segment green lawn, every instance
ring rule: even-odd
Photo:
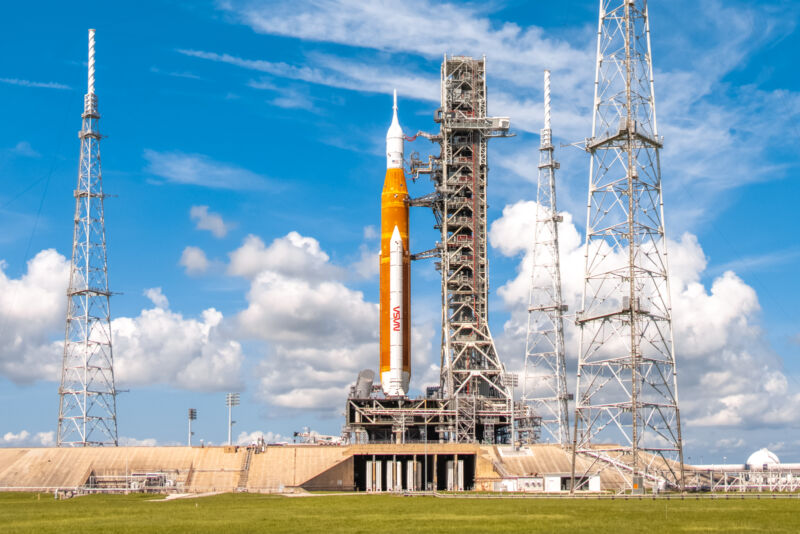
[[[363,533],[374,534],[428,532],[585,532],[589,533],[734,532],[800,532],[800,499],[670,500],[640,500],[478,499],[448,499],[378,495],[324,496],[297,498],[249,494],[229,494],[203,498],[155,502],[152,495],[95,495],[57,501],[50,494],[0,493],[0,533],[33,532],[37,534],[72,532],[135,533],[169,532],[218,533],[286,532]]]

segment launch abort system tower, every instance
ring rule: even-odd
[[[88,91],[85,96],[82,128],[80,132],[81,146],[78,183],[74,193],[75,199],[74,234],[67,309],[66,330],[61,382],[59,389],[60,400],[57,439],[57,446],[78,446],[117,445],[116,393],[113,365],[108,282],[103,202],[104,198],[100,160],[100,134],[98,130],[99,115],[94,85],[94,29],[89,31]]]

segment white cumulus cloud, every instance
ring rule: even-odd
[[[322,250],[318,241],[314,238],[301,236],[299,233],[292,231],[282,238],[275,239],[268,248],[259,237],[252,235],[247,236],[242,246],[231,253],[228,271],[231,275],[252,279],[262,272],[272,272],[286,276],[321,280],[340,276],[339,268],[332,265],[329,261],[329,256]]]
[[[164,309],[169,308],[169,302],[167,298],[163,293],[160,287],[150,288],[145,290],[143,294],[158,308]]]
[[[201,391],[219,391],[240,388],[242,383],[240,372],[244,357],[240,343],[234,339],[224,323],[222,313],[212,308],[204,310],[199,319],[189,318],[156,304],[155,308],[142,310],[137,317],[121,317],[112,321],[116,378],[121,385],[141,385],[164,384],[183,389]]]
[[[262,440],[267,443],[289,442],[290,438],[274,432],[270,431],[265,432],[261,431],[257,431],[249,432],[243,431],[236,437],[235,441],[237,445],[248,445],[255,444]]]
[[[158,445],[158,441],[154,438],[150,438],[140,439],[129,437],[120,437],[118,441],[120,446],[129,447],[154,447]]]
[[[259,366],[260,390],[263,398],[278,406],[325,410],[338,409],[346,395],[347,388],[361,368],[374,366],[377,355],[377,305],[365,300],[361,292],[350,289],[339,280],[340,268],[333,266],[317,240],[292,232],[267,246],[257,237],[249,236],[240,247],[231,253],[229,273],[249,279],[248,306],[236,317],[241,330],[246,336],[267,342],[267,353]]]
[[[197,230],[206,230],[212,233],[215,237],[220,238],[225,237],[231,228],[231,225],[226,223],[220,214],[209,211],[209,206],[200,205],[198,206],[192,206],[190,210],[190,219],[195,222]]]
[[[23,430],[17,433],[8,432],[0,437],[0,447],[51,447],[55,445],[55,431],[43,432],[32,434],[28,430]]]
[[[158,383],[189,390],[223,390],[241,386],[240,370],[244,357],[241,346],[232,336],[221,313],[213,308],[205,309],[198,318],[187,318],[169,309],[169,301],[160,288],[150,288],[143,292],[153,303],[153,308],[142,310],[137,317],[115,317],[111,324],[114,354],[115,376],[120,385],[149,385]],[[58,381],[60,377],[67,298],[65,294],[69,275],[69,261],[53,249],[40,252],[28,262],[27,271],[15,280],[5,274],[5,264],[1,263],[0,276],[0,374],[18,383],[25,383],[37,380]]]
[[[343,269],[333,264],[316,239],[291,232],[266,246],[258,237],[250,236],[230,256],[229,273],[246,278],[250,283],[247,299],[248,306],[238,314],[237,321],[242,335],[265,342],[265,354],[257,368],[259,383],[257,394],[264,401],[282,409],[293,408],[325,412],[332,415],[340,412],[348,390],[362,368],[376,369],[378,354],[378,305],[365,299],[364,294],[347,286],[344,281]],[[412,327],[412,355],[415,384],[438,382],[438,368],[430,362],[434,327],[424,324]]]
[[[17,279],[9,278],[5,272],[6,264],[0,261],[0,373],[16,382],[23,383],[40,379],[59,380],[63,347],[63,335],[67,302],[66,291],[69,281],[69,261],[52,248],[40,252],[27,262],[27,271]]]
[[[187,274],[192,275],[202,274],[208,270],[209,265],[209,261],[205,253],[201,248],[193,246],[188,246],[184,248],[179,261],[179,264],[185,268]]]

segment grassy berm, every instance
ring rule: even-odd
[[[96,495],[56,501],[51,494],[0,493],[0,533],[32,532],[37,534],[75,532],[132,533],[251,533],[255,532],[286,533],[320,532],[327,533],[419,533],[586,532],[594,533],[733,532],[800,532],[800,500],[777,499],[685,500],[623,500],[491,499],[440,499],[432,497],[372,496],[365,495],[288,497],[242,494],[229,494],[200,498],[163,501],[151,495]]]

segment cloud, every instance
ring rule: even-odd
[[[331,264],[329,258],[315,239],[291,232],[266,246],[257,236],[248,236],[240,247],[230,254],[229,274],[249,279],[250,286],[247,296],[247,307],[238,314],[237,321],[242,335],[265,342],[265,355],[258,367],[259,386],[257,394],[266,402],[282,408],[296,408],[338,413],[349,386],[360,369],[373,365],[377,352],[377,305],[366,301],[362,293],[349,288],[340,281],[341,269]]]
[[[748,272],[757,272],[766,270],[772,267],[790,262],[796,259],[800,254],[800,250],[793,248],[790,249],[780,250],[752,256],[741,257],[721,265],[716,265],[708,271],[711,273],[720,274],[726,271],[734,271],[739,273]]]
[[[276,106],[287,109],[301,109],[309,111],[313,110],[314,106],[312,100],[308,97],[299,93],[293,92],[270,100],[270,103]]]
[[[194,50],[178,50],[179,53],[196,58],[225,63],[250,70],[268,73],[277,77],[343,89],[374,93],[390,93],[394,88],[405,97],[434,101],[438,99],[438,77],[415,72],[401,68],[389,70],[379,63],[373,64],[355,63],[332,56],[320,54],[314,54],[314,61],[317,65],[313,67],[307,65],[297,66],[281,62],[247,59],[228,54]],[[276,86],[263,80],[259,82],[249,82],[252,88],[271,89]]]
[[[127,447],[154,447],[158,445],[158,441],[154,438],[150,438],[140,439],[129,437],[120,437],[118,440],[120,446]]]
[[[276,106],[288,109],[301,109],[309,111],[316,109],[312,98],[303,92],[297,90],[290,87],[279,87],[265,79],[258,81],[251,80],[247,85],[251,88],[276,92],[278,96],[271,99],[269,103]]]
[[[38,158],[42,156],[38,151],[34,150],[29,142],[25,141],[20,141],[12,148],[7,150],[12,154],[19,156],[33,158]]]
[[[180,314],[169,310],[169,301],[159,288],[150,288],[143,293],[154,303],[154,308],[142,310],[137,317],[120,317],[112,320],[111,324],[114,353],[115,376],[118,384],[147,385],[159,383],[190,390],[217,391],[241,386],[240,371],[244,358],[240,344],[232,338],[220,312],[212,308],[204,310],[199,319],[185,318]],[[65,290],[68,284],[69,261],[54,250],[49,249],[40,252],[27,263],[27,271],[18,279],[9,279],[4,271],[0,269],[0,373],[16,383],[27,383],[37,380],[58,381],[60,377],[66,304]]]
[[[293,231],[281,238],[275,239],[267,248],[261,239],[254,235],[247,236],[241,246],[230,254],[230,261],[228,269],[229,274],[250,279],[257,277],[261,272],[267,271],[286,276],[319,280],[340,276],[340,270],[329,262],[329,256],[322,250],[318,241],[310,237],[305,237]]]
[[[440,58],[443,52],[458,54],[487,55],[499,66],[495,76],[500,75],[520,80],[519,73],[512,73],[513,69],[523,67],[526,72],[539,71],[553,65],[564,65],[587,58],[585,53],[577,51],[562,41],[546,37],[541,28],[534,26],[523,28],[514,23],[495,23],[485,16],[485,12],[469,4],[441,3],[418,1],[398,3],[387,0],[365,3],[354,0],[311,2],[297,2],[291,5],[268,6],[248,0],[227,2],[220,5],[239,22],[248,25],[256,32],[398,53],[412,53],[431,59]],[[441,25],[440,20],[447,20],[449,24]]]
[[[167,297],[162,293],[162,289],[159,287],[154,288],[150,288],[145,290],[143,294],[158,308],[165,309],[169,309],[169,303]]]
[[[222,238],[226,236],[233,225],[226,224],[221,215],[210,211],[208,206],[192,206],[190,210],[190,219],[195,222],[197,229],[210,231],[216,238]]]
[[[719,438],[719,431],[711,432],[710,428],[776,428],[796,421],[800,415],[800,391],[790,386],[779,356],[772,351],[759,325],[760,308],[755,290],[730,271],[716,277],[708,288],[700,281],[706,271],[707,261],[696,236],[686,233],[678,241],[668,241],[670,261],[673,316],[682,417],[684,424],[695,435],[705,435],[705,439]],[[508,368],[521,370],[527,324],[527,311],[531,261],[531,247],[535,202],[519,202],[504,208],[502,216],[490,226],[490,243],[504,256],[520,258],[516,276],[498,288],[498,294],[511,314],[501,334],[495,337]],[[584,261],[581,236],[568,213],[564,213],[564,221],[559,227],[563,296],[571,314],[580,308]],[[568,388],[575,388],[574,374],[577,364],[578,331],[573,321],[564,320],[569,377]]]
[[[377,229],[374,225],[368,225],[363,228],[363,238],[366,240],[371,240],[375,239],[379,237],[379,233]]]
[[[154,66],[150,67],[150,72],[158,74],[162,74],[167,76],[179,78],[199,80],[202,80],[202,78],[190,72],[174,71],[165,71],[158,68]]]
[[[243,431],[236,437],[235,441],[237,445],[249,445],[257,443],[262,440],[267,443],[272,443],[289,442],[290,439],[280,434],[269,431],[266,432],[258,431],[249,432]]]
[[[68,86],[60,83],[52,82],[38,82],[14,78],[0,78],[0,83],[4,83],[8,84],[21,86],[25,87],[42,88],[63,90],[72,89]]]
[[[365,279],[369,279],[373,278],[379,274],[379,263],[380,249],[373,249],[363,243],[359,248],[359,253],[360,257],[350,267],[350,271],[354,273],[359,277]]]
[[[41,379],[59,381],[63,351],[63,332],[66,315],[66,289],[68,285],[70,264],[68,260],[53,249],[47,249],[40,252],[27,262],[27,270],[17,279],[10,279],[5,272],[5,263],[0,261],[0,373],[17,383],[26,383]]]
[[[0,437],[0,447],[53,447],[55,444],[55,431],[43,432],[32,434],[26,430],[23,430],[18,433],[8,432]]]
[[[264,343],[264,355],[256,369],[259,383],[256,394],[263,402],[282,409],[297,409],[315,411],[327,416],[338,416],[349,388],[361,369],[376,367],[378,351],[378,304],[366,300],[362,292],[351,289],[344,282],[346,277],[343,269],[333,264],[316,239],[292,232],[266,245],[256,236],[248,236],[239,248],[230,253],[229,274],[245,278],[250,283],[246,308],[239,313],[236,319],[241,335]],[[438,382],[438,368],[430,364],[434,329],[429,325],[412,326],[412,356],[415,384]],[[431,370],[437,375],[431,380]]]
[[[487,10],[464,4],[417,1],[398,4],[387,0],[366,4],[351,0],[316,2],[299,2],[289,6],[270,6],[248,1],[232,1],[221,5],[234,19],[260,33],[360,48],[357,59],[348,59],[317,53],[308,53],[305,71],[283,64],[281,68],[250,62],[235,61],[240,66],[269,72],[273,75],[360,91],[369,90],[388,93],[395,86],[402,95],[424,100],[439,101],[438,69],[430,74],[420,73],[407,66],[409,55],[437,61],[445,53],[489,57],[493,86],[491,104],[492,112],[513,116],[515,125],[537,132],[540,127],[542,107],[540,96],[532,97],[531,89],[540,89],[543,83],[540,76],[530,77],[531,71],[540,73],[547,68],[554,70],[555,98],[570,102],[569,110],[579,103],[579,94],[571,90],[580,83],[591,84],[593,54],[589,34],[583,46],[576,47],[536,26],[522,27],[514,23],[496,23],[488,17]],[[574,124],[574,113],[564,111],[568,106],[556,106],[556,120],[559,125]],[[368,60],[363,50],[373,51],[374,59]],[[443,17],[450,21],[446,26],[436,23]],[[387,53],[393,60],[386,61]],[[218,56],[217,61],[228,59]]]
[[[240,190],[263,189],[271,185],[265,177],[235,165],[218,162],[213,160],[207,156],[199,154],[186,154],[178,151],[168,152],[159,152],[149,149],[145,149],[144,156],[148,163],[145,171],[172,183],[197,186],[217,189]]]
[[[198,247],[188,246],[183,249],[179,263],[181,266],[185,267],[187,274],[192,275],[202,274],[208,270],[209,262],[204,251]]]
[[[542,75],[545,68],[552,69],[554,135],[570,143],[590,136],[592,93],[596,41],[592,31],[596,19],[594,13],[578,28],[546,28],[503,21],[495,5],[417,0],[400,4],[386,0],[368,3],[351,0],[299,1],[284,5],[265,4],[251,0],[231,0],[218,5],[234,22],[246,25],[258,33],[302,40],[305,59],[303,66],[240,59],[236,55],[183,50],[185,54],[228,63],[282,77],[351,90],[387,92],[396,86],[401,94],[428,101],[439,100],[437,69],[427,67],[444,53],[487,56],[491,114],[511,116],[513,128],[537,134],[542,124]],[[683,231],[714,217],[728,205],[728,192],[748,184],[790,176],[791,166],[773,163],[775,152],[793,153],[793,138],[784,132],[795,131],[800,112],[800,92],[731,84],[730,74],[794,30],[794,18],[781,9],[758,9],[742,3],[731,5],[713,1],[698,4],[680,1],[652,7],[655,79],[660,133],[666,138],[662,155],[663,182],[674,229]],[[521,166],[508,163],[524,160],[531,146],[519,141],[510,149],[501,148],[500,166],[512,175],[495,177],[495,183],[503,184],[529,180],[536,163]],[[585,181],[588,165],[570,152],[563,167],[564,183]],[[585,201],[584,188],[561,190],[562,205],[575,208]],[[348,53],[337,56],[315,51],[314,42],[349,47]],[[518,188],[508,186],[502,194],[515,201]],[[690,22],[681,15],[690,8],[695,15]],[[584,215],[573,210],[579,222]],[[660,31],[675,25],[676,31]]]
[[[744,440],[740,438],[724,438],[717,440],[714,444],[717,449],[723,449],[727,450],[744,448],[745,444]]]
[[[201,313],[199,319],[185,318],[181,315],[157,304],[166,305],[167,299],[158,291],[155,299],[157,307],[142,310],[136,318],[123,317],[112,320],[112,334],[114,343],[115,375],[119,385],[143,385],[162,384],[193,391],[220,391],[242,388],[240,372],[244,359],[241,344],[233,338],[223,320],[223,314],[211,307]]]

